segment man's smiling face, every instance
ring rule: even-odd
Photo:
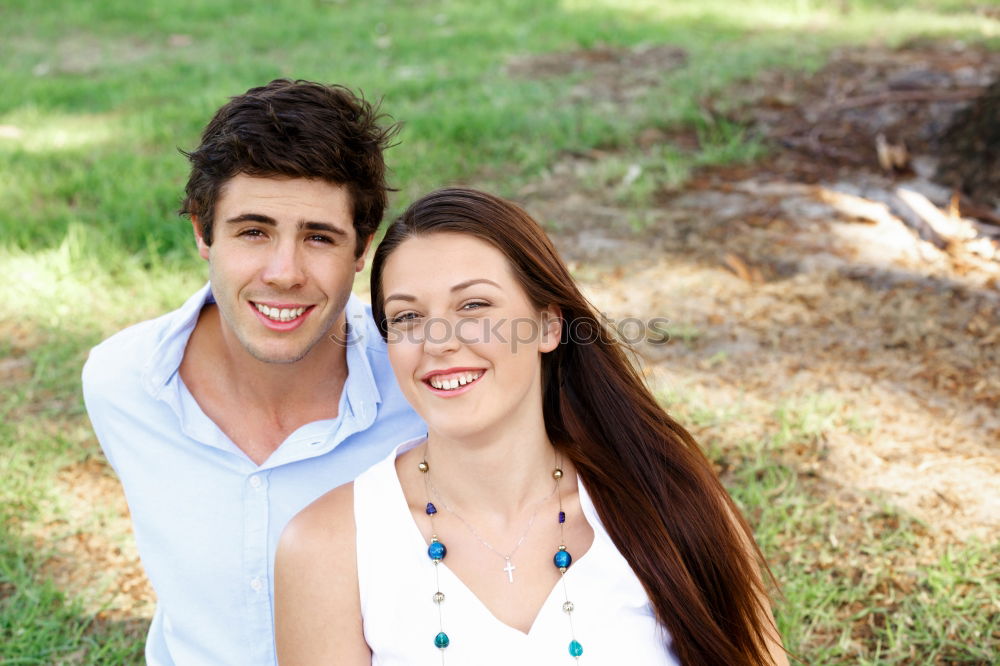
[[[204,243],[196,220],[194,225],[200,255],[209,261],[212,291],[221,315],[223,336],[232,353],[239,353],[239,346],[257,360],[270,363],[292,363],[305,359],[315,348],[327,344],[334,327],[341,324],[355,273],[363,267],[365,254],[355,257],[356,241],[350,198],[347,188],[324,181],[295,178],[255,177],[240,173],[226,183],[216,204],[211,247]]]

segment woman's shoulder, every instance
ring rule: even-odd
[[[282,533],[275,558],[274,581],[275,634],[278,655],[282,662],[302,664],[337,663],[370,663],[370,654],[364,640],[361,618],[355,545],[355,522],[353,518],[353,484],[349,483],[326,493],[304,509],[291,520]]]
[[[350,482],[327,492],[307,506],[289,521],[282,534],[279,545],[279,550],[286,555],[309,557],[316,555],[330,556],[332,550],[354,547],[355,527],[353,514],[354,504],[354,483]]]

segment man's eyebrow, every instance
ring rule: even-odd
[[[491,280],[484,278],[478,278],[465,281],[457,284],[450,288],[450,292],[456,292],[474,285],[483,283],[491,285],[502,289],[499,284]]]
[[[265,215],[253,213],[244,213],[225,220],[228,223],[255,222],[274,226],[278,225],[275,219]]]
[[[331,233],[341,236],[348,236],[347,232],[340,228],[327,222],[303,220],[298,223],[298,230],[321,231]],[[229,223],[255,222],[272,226],[277,226],[277,221],[273,218],[269,216],[255,213],[244,213],[225,220]]]
[[[348,235],[346,231],[332,224],[318,221],[300,221],[298,226],[301,231],[303,229],[313,231],[324,231],[345,237]]]

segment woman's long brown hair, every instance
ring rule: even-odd
[[[766,622],[765,596],[758,567],[766,567],[749,528],[692,436],[660,407],[626,355],[623,348],[579,290],[548,237],[529,215],[510,202],[475,190],[443,188],[414,202],[389,228],[373,257],[371,280],[373,315],[384,337],[388,333],[383,302],[382,273],[387,258],[407,238],[445,232],[472,235],[498,248],[507,257],[519,282],[536,307],[558,306],[563,319],[562,341],[555,350],[543,356],[543,410],[548,437],[574,463],[612,540],[643,584],[660,623],[668,629],[674,654],[686,665],[725,666],[772,664],[764,637],[772,630]]]

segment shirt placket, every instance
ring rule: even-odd
[[[272,631],[272,612],[269,592],[270,588],[268,560],[269,472],[261,471],[247,476],[244,507],[244,572],[247,630],[252,663],[267,663],[273,658]]]

